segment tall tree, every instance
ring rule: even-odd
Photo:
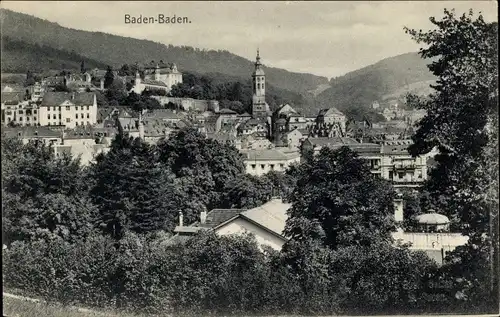
[[[168,197],[174,190],[174,176],[169,171],[159,164],[155,147],[147,144],[139,138],[135,139],[119,134],[115,139],[109,152],[98,157],[91,174],[95,183],[90,192],[92,200],[100,208],[100,224],[102,229],[116,238],[121,238],[127,229],[140,233],[162,230],[171,227],[173,219],[178,215],[178,208],[172,215],[172,209],[167,206],[172,200]]]
[[[498,28],[497,23],[486,23],[481,15],[475,17],[473,11],[458,17],[453,10],[445,10],[442,20],[431,17],[430,21],[434,24],[435,29],[427,32],[405,29],[414,40],[425,45],[420,51],[422,58],[434,58],[428,69],[439,78],[434,87],[435,92],[425,99],[412,98],[415,107],[427,110],[426,116],[419,122],[417,131],[413,138],[415,142],[409,149],[413,155],[423,154],[435,147],[440,151],[436,158],[437,165],[431,172],[430,177],[425,186],[440,209],[453,218],[459,219],[463,233],[469,235],[469,241],[465,248],[457,250],[458,273],[472,262],[481,263],[490,263],[489,282],[480,271],[487,269],[483,267],[476,270],[477,275],[470,274],[464,279],[478,291],[474,296],[470,294],[469,298],[481,299],[489,296],[479,291],[485,284],[498,291],[498,271],[494,273],[492,255],[484,251],[496,248],[498,254],[498,238],[491,226],[498,223],[498,142],[496,136],[498,132],[498,44],[497,40]]]
[[[193,193],[200,191],[200,198],[211,207],[219,204],[221,194],[227,183],[244,172],[244,166],[242,158],[237,149],[232,146],[226,144],[222,144],[214,140],[208,139],[196,130],[192,128],[186,128],[175,132],[170,138],[159,142],[158,144],[160,159],[167,166],[180,178],[191,178],[195,182],[187,181],[187,184],[194,184],[190,191]]]
[[[393,205],[394,191],[392,187],[388,182],[373,175],[363,160],[358,157],[356,153],[345,146],[337,150],[326,148],[322,149],[318,155],[300,169],[297,184],[291,196],[292,206],[285,231],[288,235],[297,237],[298,233],[294,224],[294,218],[302,218],[319,221],[325,233],[324,243],[334,249],[345,246],[354,245],[370,245],[375,242],[386,241],[391,241],[390,231],[394,228],[393,223],[394,209]]]

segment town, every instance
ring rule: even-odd
[[[371,100],[356,117],[339,110],[334,98],[311,115],[305,104],[275,96],[265,63],[265,53],[257,48],[252,71],[247,74],[252,96],[244,100],[243,83],[216,84],[185,69],[178,60],[135,61],[118,69],[88,67],[82,59],[79,70],[58,69],[39,73],[27,70],[23,83],[1,83],[2,163],[7,169],[3,175],[3,254],[7,258],[8,286],[26,296],[43,296],[44,300],[138,312],[194,314],[274,314],[284,311],[290,314],[344,314],[476,311],[490,305],[478,301],[498,289],[497,269],[498,249],[493,204],[499,197],[488,180],[497,181],[492,168],[497,150],[495,106],[498,93],[481,75],[486,69],[460,70],[470,82],[447,82],[448,75],[430,64],[429,68],[439,80],[432,85],[437,92],[424,97],[408,94],[406,100]],[[489,23],[460,20],[445,9],[445,18],[471,32],[480,26],[489,31]],[[426,33],[407,30],[414,40],[426,42],[439,51],[441,43]],[[31,277],[49,280],[47,290],[28,281]],[[431,57],[456,53],[427,51]],[[462,59],[449,58],[462,67]],[[481,85],[491,90],[472,90]],[[469,267],[474,262],[477,272]]]

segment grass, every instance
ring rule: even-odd
[[[120,313],[84,310],[72,307],[67,307],[55,304],[50,304],[43,302],[34,302],[23,299],[3,296],[3,316],[10,317],[98,317],[146,317],[144,314],[143,316]]]

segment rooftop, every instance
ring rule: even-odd
[[[93,105],[94,101],[95,94],[86,92],[79,93],[57,92],[46,92],[42,100],[41,106],[58,106],[67,101],[68,101],[75,105]]]
[[[285,161],[290,159],[287,155],[276,149],[265,149],[259,150],[261,149],[257,150],[242,150],[241,153],[246,156],[246,160],[253,161],[263,161],[274,160]]]

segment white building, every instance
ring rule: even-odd
[[[39,125],[44,126],[51,126],[55,125],[64,126],[71,129],[77,126],[93,125],[97,123],[97,103],[95,93],[85,92],[78,93],[56,92],[47,92],[44,96],[38,112],[39,116]]]
[[[201,220],[189,226],[184,226],[181,214],[179,225],[174,230],[178,235],[173,238],[187,238],[191,235],[201,230],[213,230],[219,235],[235,235],[249,233],[253,234],[260,247],[267,246],[279,251],[287,240],[283,233],[287,216],[286,212],[291,206],[291,204],[285,203],[280,199],[271,199],[270,201],[258,207],[247,210],[239,209],[215,209],[207,213],[203,212],[199,215]]]
[[[137,71],[132,91],[137,94],[141,94],[144,90],[157,91],[163,91],[167,93],[171,90],[173,86],[177,84],[182,83],[182,73],[179,72],[176,65],[172,64],[171,66],[165,65],[156,64],[156,67],[147,67],[145,70],[144,79],[141,79]]]
[[[275,149],[264,149],[262,150],[242,150],[241,152],[244,156],[244,161],[246,168],[246,173],[257,176],[260,176],[272,171],[283,172],[292,164],[300,162],[300,153],[296,152],[288,153],[286,154],[279,150]]]

